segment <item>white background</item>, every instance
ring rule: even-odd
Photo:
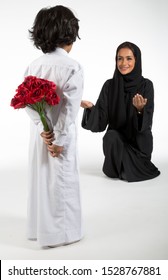
[[[118,204],[113,199],[114,194],[123,192],[127,200],[126,209],[132,211],[128,202],[131,195],[133,200],[139,196],[143,199],[146,194],[149,199],[153,193],[154,199],[150,205],[151,216],[156,205],[160,210],[163,205],[163,211],[158,214],[164,216],[162,222],[164,223],[167,217],[166,199],[167,191],[166,185],[168,161],[168,128],[168,91],[167,87],[168,73],[168,35],[168,0],[102,0],[87,0],[83,1],[75,0],[54,1],[48,0],[19,0],[11,1],[7,0],[1,3],[0,14],[0,34],[1,38],[0,49],[0,125],[1,129],[0,152],[0,190],[1,194],[0,201],[0,216],[3,229],[0,236],[0,242],[2,246],[2,258],[32,258],[30,252],[21,253],[18,249],[20,245],[20,238],[19,233],[24,234],[24,225],[26,217],[26,180],[29,134],[29,119],[24,110],[14,110],[10,105],[10,101],[13,96],[18,85],[22,82],[25,69],[30,62],[42,54],[39,50],[35,49],[28,37],[28,31],[32,26],[35,16],[41,8],[60,4],[71,8],[79,19],[81,40],[77,40],[72,49],[70,56],[77,60],[83,65],[85,74],[85,86],[83,98],[95,102],[105,80],[112,77],[114,70],[114,59],[117,46],[124,41],[130,41],[138,45],[142,52],[143,76],[152,80],[154,84],[155,94],[155,110],[153,124],[154,147],[153,156],[153,161],[163,174],[158,179],[149,182],[150,186],[146,191],[145,184],[132,186],[122,182],[114,182],[103,177],[101,170],[103,160],[102,149],[102,134],[93,134],[82,129],[80,125],[83,109],[79,110],[79,151],[81,166],[81,180],[84,204],[84,217],[86,221],[95,215],[94,222],[98,210],[104,216],[107,212],[100,210],[101,199],[95,200],[95,192],[99,193],[104,199],[104,206],[109,198],[105,198],[105,194],[102,185],[108,186],[108,192],[112,199],[113,207],[110,211],[116,211]],[[158,245],[158,256],[157,249],[150,254],[148,250],[142,251],[140,255],[125,251],[123,255],[97,252],[97,258],[156,258],[168,258],[168,243],[166,237],[167,227],[165,232],[159,240],[163,239],[164,243]],[[82,258],[96,258],[95,254],[85,250]],[[143,212],[144,218],[149,207],[147,199]],[[97,224],[98,228],[106,224],[106,219]],[[88,235],[92,236],[92,221],[90,221],[90,231]],[[23,237],[23,247],[32,246],[26,244]],[[153,243],[157,242],[157,232]],[[75,258],[80,258],[76,250]],[[71,250],[67,256],[71,259]],[[48,258],[45,254],[40,258]],[[157,216],[158,224],[161,219]],[[96,242],[95,247],[101,244]],[[35,254],[34,259],[40,256]],[[156,225],[159,232],[159,224]],[[6,250],[4,246],[8,246],[8,250]],[[151,231],[155,231],[155,226]],[[136,215],[134,218],[136,223]]]

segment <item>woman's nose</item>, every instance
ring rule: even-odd
[[[127,64],[127,60],[125,59],[122,60],[122,65],[126,65]]]

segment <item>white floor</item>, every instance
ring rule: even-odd
[[[129,183],[110,179],[104,176],[101,170],[103,158],[102,152],[96,152],[89,150],[89,156],[86,156],[88,152],[83,150],[85,143],[80,152],[81,182],[81,187],[83,206],[83,214],[85,233],[84,239],[78,243],[67,246],[51,249],[42,250],[35,242],[26,240],[25,234],[26,214],[26,164],[19,165],[8,168],[1,168],[0,181],[0,259],[20,259],[43,260],[41,259],[69,260],[73,259],[80,260],[100,259],[111,260],[167,260],[168,258],[168,189],[167,185],[168,179],[168,174],[167,169],[168,163],[163,159],[156,160],[159,167],[162,173],[158,178],[140,183]]]

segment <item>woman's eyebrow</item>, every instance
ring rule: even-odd
[[[132,55],[124,56],[119,55],[116,57],[124,58],[122,57],[131,58],[134,57]]]

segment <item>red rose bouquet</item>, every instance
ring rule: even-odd
[[[59,103],[60,99],[56,92],[56,84],[51,81],[35,77],[36,76],[27,76],[22,84],[20,84],[16,90],[16,94],[15,95],[12,99],[10,105],[16,109],[24,108],[27,106],[38,112],[39,115],[43,125],[45,131],[49,131],[49,126],[48,126],[45,114],[45,108],[47,103],[49,106],[53,106]]]

